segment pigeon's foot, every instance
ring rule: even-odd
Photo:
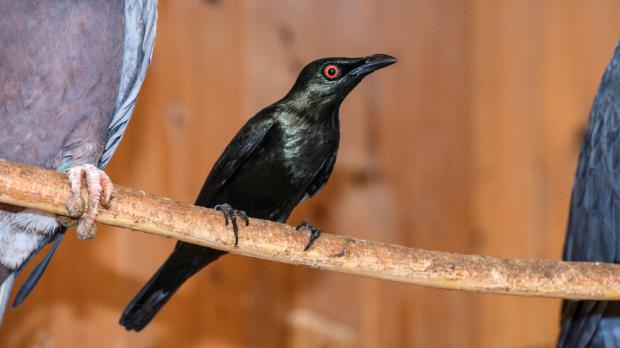
[[[310,235],[307,243],[305,247],[304,246],[304,251],[307,251],[313,244],[317,238],[319,238],[321,231],[320,229],[311,225],[307,222],[306,221],[302,221],[296,228],[297,231],[309,231]]]
[[[238,230],[237,217],[239,216],[245,221],[245,226],[249,226],[249,219],[247,215],[244,211],[234,209],[228,204],[224,203],[215,206],[214,209],[222,212],[224,217],[226,226],[228,226],[229,220],[231,221],[233,227],[233,231],[235,239],[235,247],[238,243]]]
[[[90,164],[86,164],[69,168],[67,174],[72,193],[65,203],[67,210],[72,218],[79,219],[77,222],[69,218],[58,218],[58,221],[65,226],[71,227],[77,225],[77,234],[79,239],[89,239],[94,238],[96,234],[95,219],[99,209],[100,205],[106,208],[109,207],[113,194],[113,184],[105,172]],[[88,198],[86,206],[81,196],[82,182],[85,178],[85,183],[88,194]]]

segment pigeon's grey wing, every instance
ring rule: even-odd
[[[118,146],[134,110],[139,91],[146,76],[146,72],[152,56],[156,30],[157,10],[157,0],[125,0],[125,38],[122,74],[114,114],[108,129],[107,140],[99,166],[103,168],[107,165]]]
[[[620,240],[619,224],[620,218],[620,44],[616,50],[613,58],[602,78],[600,88],[593,104],[588,127],[582,147],[572,194],[570,212],[564,251],[564,259],[574,261],[619,262]],[[564,301],[563,308],[561,330],[557,347],[569,348],[594,347],[596,342],[613,341],[613,336],[620,333],[619,329],[609,331],[611,320],[617,320],[612,313],[614,303],[595,301]]]
[[[620,302],[613,301],[615,302],[607,302],[607,305],[603,314],[603,319],[600,321],[598,329],[589,347],[620,347]]]

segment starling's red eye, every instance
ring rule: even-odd
[[[332,80],[340,76],[340,69],[335,65],[331,64],[324,67],[323,72],[324,76],[328,79]]]

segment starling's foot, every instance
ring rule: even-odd
[[[237,210],[231,207],[229,204],[224,203],[215,206],[214,209],[222,212],[225,219],[226,226],[228,226],[229,218],[233,227],[233,231],[235,239],[235,247],[238,243],[238,233],[237,216],[239,216],[245,221],[245,226],[249,226],[249,219],[245,211]]]
[[[315,240],[319,237],[321,233],[320,229],[311,225],[307,222],[306,221],[302,221],[296,228],[297,231],[308,231],[310,232],[310,236],[308,241],[305,247],[304,246],[304,251],[307,251],[313,244]]]
[[[65,204],[68,211],[71,217],[80,220],[77,222],[77,234],[79,239],[91,239],[96,235],[95,218],[98,212],[100,205],[108,208],[113,195],[113,185],[106,173],[94,166],[89,164],[69,168],[67,174],[72,194],[67,200]],[[88,192],[88,201],[85,210],[85,204],[81,197],[82,179],[85,178],[86,187]],[[67,218],[63,219],[58,220],[64,225],[76,225]]]

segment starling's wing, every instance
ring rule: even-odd
[[[310,184],[306,191],[306,193],[302,200],[302,201],[308,199],[312,197],[316,194],[321,191],[327,182],[332,172],[336,162],[337,152],[334,152],[324,163],[317,174],[314,179]]]
[[[106,166],[119,144],[133,112],[140,88],[146,76],[146,72],[152,56],[156,29],[157,11],[157,0],[126,0],[125,5],[125,42],[122,74],[113,118],[108,128],[107,142],[99,165],[100,169]]]
[[[157,11],[157,0],[126,0],[125,5],[125,32],[123,58],[123,65],[114,114],[108,129],[104,151],[99,164],[99,168],[105,168],[118,146],[132,115],[140,88],[145,78],[147,69],[152,57],[156,29]],[[39,253],[42,248],[51,240],[53,244],[48,253],[40,262],[29,275],[27,279],[22,285],[13,303],[14,307],[20,304],[34,288],[45,270],[64,235],[65,228],[61,228],[61,233],[56,233],[57,237],[51,238],[42,243],[37,250],[33,252],[33,256]]]
[[[588,127],[580,155],[572,196],[564,253],[565,260],[579,261],[619,262],[620,224],[620,132],[620,46],[618,46],[612,60],[603,76],[599,90],[593,105]],[[557,347],[591,347],[597,342],[619,340],[620,329],[608,330],[612,321],[617,321],[613,303],[594,301],[565,301],[563,307],[561,331]]]
[[[272,128],[275,122],[270,109],[267,108],[248,121],[236,135],[216,162],[207,178],[199,195],[196,201],[197,205],[208,207],[212,205],[211,199],[213,199],[226,183],[251,155]]]

